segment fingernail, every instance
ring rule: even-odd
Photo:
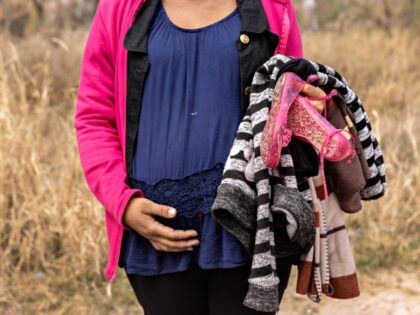
[[[172,208],[169,208],[168,213],[170,216],[175,216],[176,214],[176,209]]]
[[[193,248],[189,248],[186,250],[190,251],[193,251]]]

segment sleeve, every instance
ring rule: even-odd
[[[144,197],[143,192],[138,189],[132,189],[128,186],[123,155],[119,139],[116,123],[116,114],[114,98],[114,67],[108,35],[101,14],[101,1],[98,7],[92,23],[84,51],[82,61],[79,85],[77,95],[74,119],[74,126],[76,133],[78,151],[85,178],[90,189],[96,198],[124,229],[131,229],[123,223],[122,218],[127,204],[131,197],[135,196]]]
[[[288,7],[288,15],[289,19],[290,27],[285,54],[285,55],[294,57],[299,58],[303,58],[303,47],[301,33],[299,24],[297,18],[295,9],[292,1],[290,1]]]
[[[257,197],[255,183],[249,180],[246,174],[248,165],[253,165],[252,154],[253,156],[253,138],[249,106],[248,110],[240,123],[232,146],[225,164],[222,181],[218,187],[217,194],[211,209],[212,214],[216,221],[220,224],[236,238],[242,243],[249,255],[252,255],[252,249],[255,241],[256,221]],[[249,170],[252,174],[248,175],[253,176],[253,170]]]

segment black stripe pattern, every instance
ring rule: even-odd
[[[256,71],[251,85],[250,104],[240,124],[223,172],[223,178],[217,190],[217,196],[211,210],[214,218],[243,244],[252,259],[252,267],[248,281],[250,285],[243,304],[258,311],[269,312],[278,312],[278,287],[279,279],[276,273],[276,257],[307,252],[312,247],[315,236],[315,223],[311,205],[312,199],[311,191],[307,178],[298,178],[295,174],[292,156],[288,146],[282,149],[280,166],[274,169],[265,167],[260,154],[260,140],[270,109],[275,84],[282,73],[286,71],[292,71],[303,77],[300,67],[291,67],[298,59],[278,54],[273,56]],[[354,114],[358,136],[362,145],[371,174],[360,194],[363,200],[372,200],[383,196],[387,186],[385,178],[385,169],[382,151],[361,101],[351,89],[346,79],[330,67],[308,60],[300,59],[305,61],[305,81],[309,74],[317,74],[319,79],[312,84],[320,87],[326,91],[336,88],[342,95],[347,105]],[[284,213],[283,218],[287,218],[287,238],[283,238],[279,241],[277,223],[273,218],[279,213]]]

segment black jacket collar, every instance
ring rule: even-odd
[[[134,21],[125,36],[123,44],[127,50],[147,53],[147,33],[155,12],[160,0],[146,0],[142,7],[139,11]],[[265,12],[260,0],[236,0],[238,9],[242,20],[241,33],[261,33],[269,29],[269,27]],[[143,27],[139,27],[141,23]]]

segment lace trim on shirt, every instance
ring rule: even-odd
[[[190,175],[181,178],[173,179],[165,178],[152,185],[140,180],[133,179],[134,187],[143,191],[145,197],[157,203],[171,206],[177,209],[177,215],[182,216],[192,217],[199,211],[203,213],[209,213],[217,193],[217,188],[222,179],[224,166],[223,163],[218,162],[211,168],[199,171]]]

